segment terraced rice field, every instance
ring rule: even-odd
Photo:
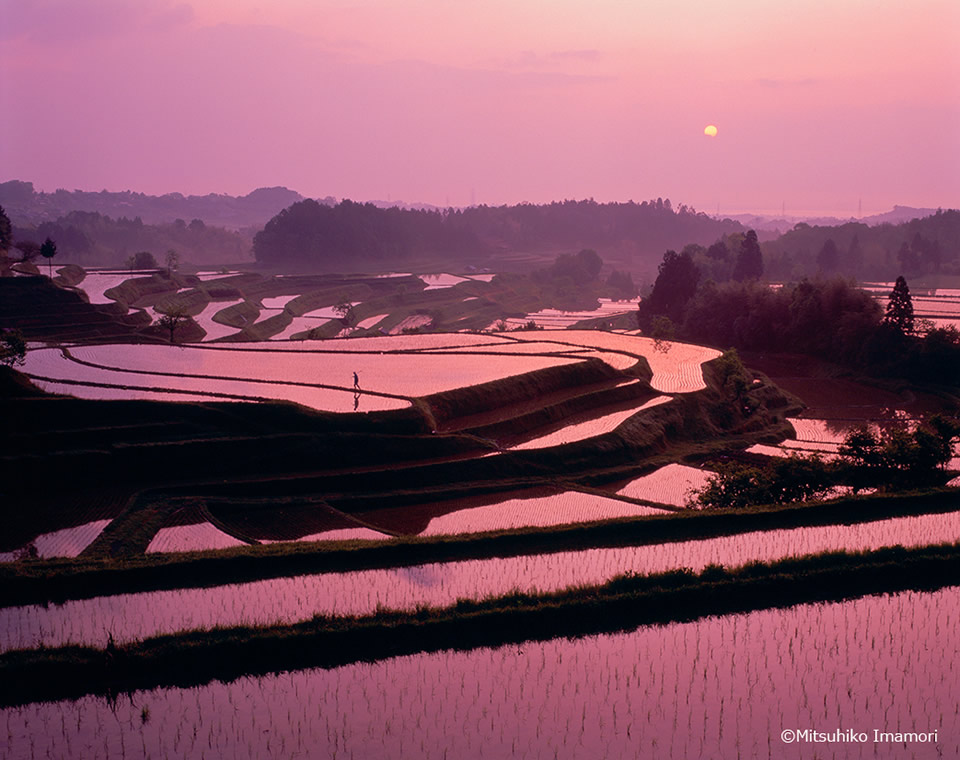
[[[121,344],[71,347],[73,361],[64,358],[57,349],[30,350],[24,372],[38,379],[42,387],[63,389],[74,381],[73,394],[88,398],[119,398],[171,392],[231,398],[292,400],[318,410],[353,412],[352,375],[357,372],[363,393],[363,410],[402,408],[410,397],[426,395],[595,357],[620,370],[632,367],[643,353],[654,367],[653,385],[669,392],[683,392],[703,387],[700,363],[714,357],[717,352],[679,344],[666,355],[652,350],[653,342],[637,337],[579,331],[556,333],[537,333],[542,339],[466,334],[433,334],[329,340],[320,342],[264,342],[218,347]],[[372,394],[403,397],[396,399]]]
[[[246,545],[245,543],[225,533],[209,523],[199,523],[191,525],[174,526],[161,528],[150,542],[146,550],[147,553],[182,552],[229,548]]]
[[[294,383],[318,384],[351,389],[353,372],[358,373],[363,390],[408,397],[426,395],[574,362],[574,359],[506,355],[475,357],[433,354],[393,354],[385,356],[363,353],[315,353],[308,351],[255,351],[248,348],[217,349],[197,347],[111,345],[80,347],[71,350],[77,359],[119,371],[166,372],[185,384],[191,377],[208,376],[206,390],[217,390],[223,382]],[[403,341],[403,336],[384,340]]]
[[[644,626],[630,632],[398,657],[328,669],[313,669],[201,686],[140,691],[111,703],[95,697],[0,710],[11,758],[145,755],[165,757],[416,757],[431,758],[676,757],[813,758],[808,745],[782,743],[779,733],[786,728],[838,727],[870,732],[870,743],[817,744],[816,756],[825,760],[960,757],[960,718],[954,709],[955,675],[960,663],[953,636],[959,622],[960,592],[956,587],[929,593],[907,592],[828,604],[807,604],[660,626]],[[872,728],[938,732],[939,744],[874,745]]]
[[[607,318],[612,319],[627,313],[635,313],[640,298],[620,301],[600,297],[598,309],[586,311],[564,311],[553,309],[546,309],[529,314],[522,318],[508,318],[503,320],[509,329],[525,326],[529,322],[533,322],[539,327],[547,329],[563,329],[585,320],[600,319]],[[488,326],[489,330],[495,329],[499,323],[499,320]]]
[[[532,527],[546,527],[652,514],[662,514],[661,510],[576,491],[546,494],[507,493],[492,497],[427,505],[419,509],[410,507],[381,510],[355,515],[356,522],[367,527],[341,528],[304,536],[295,540],[301,542],[314,541],[383,540],[399,535],[458,535]],[[148,552],[176,552],[224,548],[243,545],[207,522],[161,529],[149,545]]]
[[[510,334],[520,340],[551,341],[573,345],[625,353],[646,358],[653,372],[652,387],[662,393],[680,393],[691,392],[705,388],[701,365],[720,356],[720,352],[706,347],[674,342],[662,342],[663,349],[659,351],[653,339],[628,334],[599,331],[565,330],[521,333]]]
[[[566,444],[583,440],[611,432],[628,419],[644,410],[669,402],[673,399],[668,396],[659,396],[639,406],[613,412],[579,422],[572,421],[561,428],[552,432],[515,445],[509,448],[516,450],[538,449]]]
[[[59,645],[69,641],[103,645],[106,629],[119,641],[128,641],[159,633],[221,625],[260,624],[301,621],[317,614],[334,615],[371,614],[379,608],[414,609],[419,605],[451,605],[459,598],[480,599],[513,591],[546,591],[599,583],[626,572],[646,574],[686,567],[698,571],[711,564],[733,567],[756,560],[767,561],[810,553],[839,550],[858,551],[898,545],[919,546],[960,540],[960,512],[941,514],[896,518],[861,524],[811,527],[747,533],[716,538],[645,546],[428,564],[414,567],[299,576],[206,588],[116,595],[49,606],[33,605],[0,609],[0,639],[6,649]]]
[[[114,303],[113,299],[106,296],[105,292],[131,278],[144,275],[144,273],[137,273],[126,270],[88,270],[85,277],[78,287],[86,293],[91,304],[107,304]]]
[[[693,491],[703,488],[714,473],[710,471],[678,464],[669,464],[634,480],[616,491],[618,495],[679,507],[684,507],[690,499]]]
[[[132,748],[161,756],[268,756],[484,758],[623,757],[814,757],[803,744],[783,744],[782,729],[837,725],[869,732],[870,743],[817,744],[816,757],[826,760],[881,758],[923,759],[960,756],[960,719],[953,708],[954,676],[960,662],[950,631],[956,629],[960,591],[950,588],[931,593],[907,592],[830,604],[813,604],[657,626],[643,626],[631,632],[399,657],[377,662],[212,683],[201,688],[140,691],[112,705],[96,698],[2,710],[0,717],[16,757],[118,755]],[[879,720],[883,730],[938,730],[938,744],[875,745],[871,739]],[[904,641],[927,643],[906,653]],[[145,706],[151,720],[140,720]]]
[[[67,359],[58,348],[30,350],[23,370],[43,389],[91,399],[156,398],[163,400],[289,400],[315,409],[337,412],[355,412],[353,391],[291,384],[282,379],[264,382],[254,379],[259,373],[256,365],[247,360],[247,378],[218,375],[216,370],[224,368],[204,365],[204,356],[193,353],[202,350],[160,346],[137,346],[128,345],[73,348],[74,356],[82,361],[105,359],[110,363],[120,353],[129,359],[125,369],[113,369],[109,365],[91,366]],[[407,400],[367,394],[362,394],[362,411],[404,408],[410,404]],[[168,395],[157,389],[167,389],[175,395]],[[238,366],[245,359],[237,356]],[[176,358],[183,362],[178,370]],[[188,365],[194,372],[186,371]]]
[[[448,288],[463,282],[468,282],[469,278],[447,273],[439,274],[426,274],[417,276],[426,284],[426,290],[432,290]]]
[[[913,305],[915,319],[929,320],[936,327],[947,327],[951,326],[960,329],[960,289],[941,288],[933,289],[923,289],[919,288],[911,290],[911,298]],[[878,302],[885,306],[895,283],[865,283],[863,288],[871,292]]]
[[[111,521],[107,519],[92,521],[75,527],[63,529],[37,536],[31,543],[36,550],[36,556],[40,558],[69,557],[76,557],[97,538]],[[0,552],[0,562],[10,562],[15,560],[19,554],[25,551],[28,547],[12,552]]]

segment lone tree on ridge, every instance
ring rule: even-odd
[[[50,277],[52,278],[52,259],[57,253],[57,247],[53,240],[48,236],[40,248],[40,253],[48,262],[48,269]]]
[[[180,324],[187,320],[187,315],[181,310],[177,309],[164,314],[157,320],[157,324],[161,327],[169,331],[171,344],[175,342],[175,333]]]
[[[914,311],[910,292],[905,278],[901,274],[897,279],[889,298],[884,319],[884,323],[891,325],[903,334],[912,333],[914,328]]]

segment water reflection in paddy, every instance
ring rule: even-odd
[[[252,399],[272,399],[293,401],[315,409],[338,412],[354,412],[354,395],[351,391],[286,384],[280,379],[270,382],[260,382],[255,379],[208,378],[185,375],[157,374],[153,372],[175,372],[173,357],[177,355],[182,363],[193,368],[195,375],[208,374],[203,360],[204,350],[161,346],[126,346],[128,354],[141,357],[143,361],[129,361],[130,368],[140,371],[125,371],[93,367],[66,359],[59,349],[36,349],[28,352],[23,370],[28,375],[53,380],[68,380],[90,384],[85,386],[68,386],[66,392],[84,398],[102,399],[113,398],[143,398],[155,388],[165,388],[178,393],[199,394],[191,400],[203,398],[202,394],[227,394]],[[410,404],[406,400],[361,394],[360,411],[403,408]],[[76,347],[70,350],[80,360],[84,357],[109,358],[111,350],[119,346],[102,346],[100,351]],[[247,376],[254,377],[258,374],[258,363],[247,358]],[[167,349],[166,353],[150,353],[155,348]],[[100,388],[95,384],[109,384],[115,388]],[[207,396],[204,400],[219,400],[218,396]],[[164,400],[174,400],[172,396],[163,395]],[[164,354],[170,361],[164,364]]]
[[[632,335],[593,330],[557,330],[511,334],[517,338],[525,340],[550,340],[593,348],[628,352],[646,359],[653,373],[650,386],[663,393],[685,393],[705,389],[701,365],[721,355],[720,351],[696,345],[666,341],[661,341],[662,350],[658,349],[657,344],[653,339]]]
[[[543,436],[529,440],[511,447],[512,450],[519,450],[536,449],[566,444],[605,434],[614,430],[625,421],[641,411],[669,402],[673,399],[668,396],[658,396],[639,406],[621,410],[580,422],[574,422]]]
[[[28,550],[31,545],[36,549],[36,556],[40,558],[65,557],[76,557],[95,540],[111,521],[108,519],[92,521],[75,527],[67,528],[44,534],[38,536],[26,546],[15,552],[0,552],[0,562],[9,562],[14,560],[18,554]]]
[[[444,606],[452,604],[459,598],[480,598],[517,591],[551,591],[582,584],[598,584],[625,572],[652,573],[683,567],[699,570],[709,564],[733,566],[756,560],[772,561],[792,555],[844,549],[855,551],[894,545],[913,546],[960,540],[960,512],[892,519],[849,526],[806,527],[668,544],[431,564],[412,568],[375,570],[291,577],[201,589],[183,589],[102,597],[46,607],[35,605],[0,609],[0,629],[4,649],[60,645],[67,642],[103,644],[107,629],[121,642],[161,633],[219,625],[264,624],[305,620],[316,614],[373,614],[377,608],[412,609],[421,604]]]
[[[461,651],[448,650],[322,670],[316,669],[212,683],[198,688],[140,691],[113,704],[96,697],[2,709],[0,723],[7,735],[9,758],[91,756],[409,758],[717,758],[928,759],[960,756],[960,713],[956,709],[956,682],[960,661],[956,637],[960,590],[954,587],[931,593],[906,592],[828,604],[809,604],[660,626],[645,626],[630,632]],[[781,731],[800,728],[830,731],[838,728],[869,732],[869,743],[783,744]],[[939,744],[873,744],[873,728],[888,731],[938,731]]]
[[[192,376],[207,375],[217,379],[202,379],[207,390],[220,390],[223,384],[233,382],[287,382],[312,383],[351,388],[353,372],[358,373],[363,390],[408,396],[422,396],[578,361],[570,358],[517,355],[473,356],[430,354],[353,354],[294,351],[253,352],[242,349],[222,349],[198,346],[182,347],[159,345],[119,345],[74,347],[71,351],[78,359],[118,370],[173,373],[180,389],[191,390],[185,384]],[[389,342],[399,338],[383,338]]]

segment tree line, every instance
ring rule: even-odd
[[[909,278],[940,274],[960,274],[960,210],[941,210],[932,215],[900,224],[884,224],[873,226],[852,222],[837,226],[812,226],[802,222],[775,240],[764,242],[763,249],[768,276],[772,279],[789,280],[805,277],[842,275],[864,280],[890,281],[900,273]]]
[[[249,240],[238,233],[206,225],[200,218],[187,222],[180,218],[169,224],[146,225],[139,217],[114,219],[95,212],[74,211],[52,222],[43,222],[30,228],[13,225],[11,231],[13,256],[30,259],[45,238],[55,240],[63,260],[86,266],[128,266],[128,258],[144,251],[156,256],[164,256],[166,251],[177,250],[183,260],[199,264],[243,261],[249,257]]]
[[[639,304],[638,326],[654,338],[679,338],[694,342],[746,350],[802,353],[860,369],[872,374],[901,377],[940,383],[956,383],[960,377],[960,333],[953,327],[916,329],[907,281],[901,275],[890,294],[886,313],[871,294],[858,288],[852,281],[839,276],[808,279],[773,287],[760,280],[762,261],[755,267],[747,262],[756,262],[755,236],[748,232],[742,239],[730,272],[740,274],[722,283],[704,278],[695,258],[688,252],[666,251],[650,296]]]
[[[667,246],[700,240],[707,241],[742,229],[738,222],[716,220],[685,206],[674,209],[670,201],[659,198],[653,201],[602,204],[591,200],[505,206],[479,206],[463,209],[429,210],[386,208],[346,200],[332,207],[308,199],[295,204],[277,214],[254,239],[254,253],[259,262],[279,266],[287,264],[333,266],[354,256],[374,261],[399,261],[421,254],[442,254],[463,260],[506,250],[590,249],[627,243],[640,255],[655,255]]]

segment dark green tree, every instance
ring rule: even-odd
[[[26,351],[26,344],[22,332],[18,329],[0,330],[0,364],[11,367],[23,365],[25,363]]]
[[[157,268],[158,264],[153,254],[147,251],[139,251],[127,259],[127,265],[131,270],[136,269],[140,270],[145,269],[153,269]]]
[[[641,327],[649,329],[652,319],[658,315],[668,316],[673,323],[682,323],[684,308],[696,292],[701,273],[688,254],[678,254],[672,249],[665,253],[658,270],[658,276],[650,296],[639,304]]]
[[[864,256],[862,248],[859,241],[859,236],[855,234],[846,255],[845,265],[846,273],[851,276],[858,276],[864,264]]]
[[[742,240],[734,268],[733,279],[740,282],[753,279],[759,279],[763,274],[763,259],[755,230],[749,230]]]
[[[605,283],[613,292],[613,297],[620,299],[629,299],[634,298],[637,294],[637,288],[633,281],[632,276],[629,272],[622,272],[617,270],[613,270]]]
[[[40,248],[40,254],[47,259],[50,277],[52,278],[52,259],[57,255],[57,246],[51,238],[47,237],[46,239]]]
[[[914,311],[908,285],[903,275],[899,275],[889,298],[884,319],[884,323],[894,326],[902,334],[911,334],[914,328]]]
[[[11,247],[12,241],[12,228],[11,223],[2,206],[0,206],[0,252],[6,252]]]
[[[817,256],[817,263],[819,270],[825,274],[829,275],[834,273],[838,270],[840,262],[840,256],[838,248],[832,238],[828,238],[824,243]]]
[[[722,239],[714,243],[706,250],[706,257],[716,260],[728,261],[729,255],[729,250]]]

